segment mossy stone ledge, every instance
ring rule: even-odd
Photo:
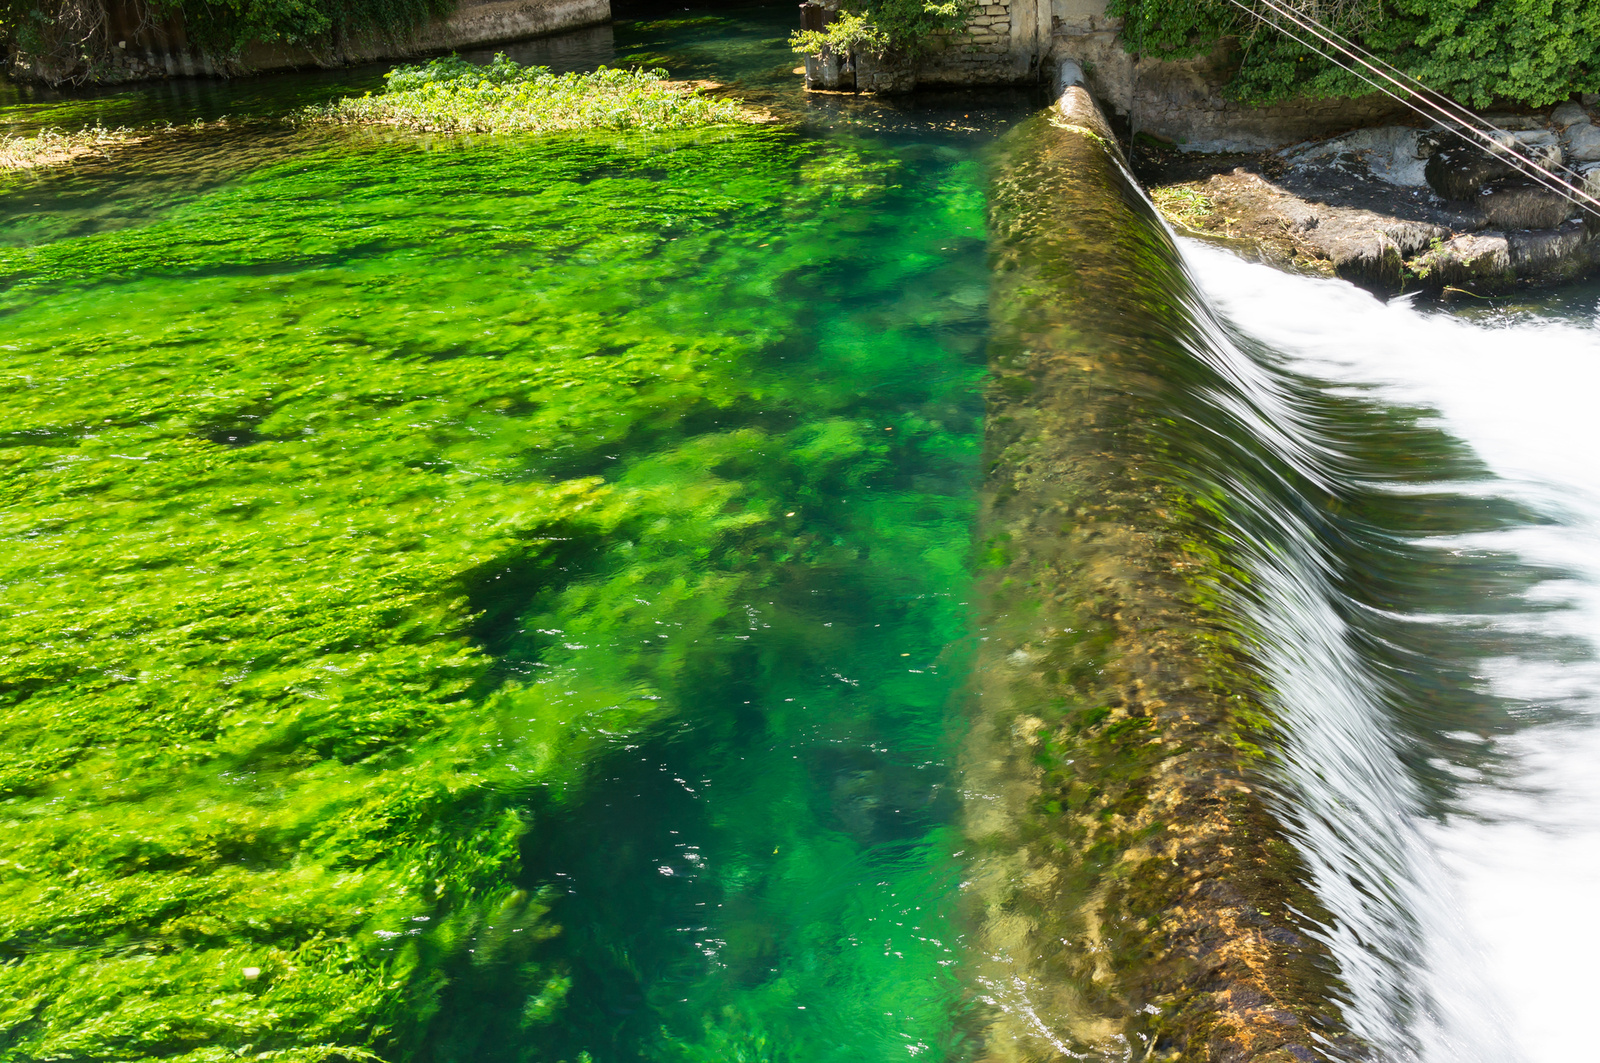
[[[972,727],[964,755],[966,827],[975,867],[967,888],[976,919],[974,973],[988,1001],[987,1062],[1093,1057],[1273,1063],[1361,1054],[1342,1031],[1337,970],[1308,924],[1325,918],[1256,772],[1267,720],[1260,685],[1219,589],[1236,578],[1209,503],[1172,433],[1194,373],[1187,280],[1166,232],[1132,183],[1103,119],[1083,89],[1071,88],[1059,105],[1016,130],[996,168],[991,199],[992,315],[983,534],[986,592],[972,695]]]

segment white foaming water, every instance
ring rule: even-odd
[[[1419,1058],[1427,1063],[1554,1063],[1595,1057],[1590,1010],[1600,991],[1600,667],[1590,663],[1554,665],[1518,659],[1498,660],[1484,681],[1493,693],[1571,715],[1496,741],[1514,768],[1509,779],[1467,781],[1454,813],[1442,823],[1422,819],[1388,737],[1376,734],[1369,693],[1338,654],[1338,634],[1305,629],[1278,637],[1265,658],[1285,700],[1300,707],[1287,727],[1305,784],[1290,789],[1324,807],[1308,809],[1300,836],[1320,892],[1342,924],[1330,938],[1352,985],[1351,1023],[1390,1059]],[[1442,429],[1469,444],[1501,481],[1498,492],[1550,517],[1554,523],[1464,539],[1460,546],[1504,550],[1572,574],[1536,592],[1569,608],[1508,621],[1600,647],[1600,335],[1593,325],[1555,320],[1478,324],[1377,299],[1345,283],[1291,276],[1185,240],[1182,253],[1208,299],[1243,330],[1281,352],[1308,375],[1363,388],[1368,398],[1435,409]],[[1294,618],[1301,629],[1339,623],[1314,601],[1291,601],[1315,563],[1278,578],[1263,570],[1264,619]],[[1350,888],[1344,876],[1353,853],[1382,864],[1362,876],[1393,892],[1376,900]],[[1378,909],[1387,906],[1414,919],[1410,945],[1383,937],[1394,929]],[[1414,993],[1420,1013],[1385,997]]]

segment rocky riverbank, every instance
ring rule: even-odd
[[[1192,233],[1235,242],[1252,254],[1281,265],[1343,277],[1377,292],[1491,293],[1572,279],[1600,266],[1600,218],[1588,218],[1567,199],[1518,173],[1500,152],[1470,145],[1442,129],[1387,125],[1252,155],[1190,155],[1149,137],[1137,138],[1135,166],[1169,221]],[[1588,97],[1537,114],[1484,116],[1501,130],[1504,146],[1519,148],[1549,168],[1565,167],[1593,194],[1600,191],[1600,100]]]

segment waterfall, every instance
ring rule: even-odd
[[[1453,622],[1521,643],[1520,650],[1485,657],[1478,672],[1480,689],[1513,712],[1507,725],[1472,735],[1479,755],[1441,763],[1457,778],[1446,801],[1397,825],[1415,872],[1408,910],[1417,925],[1413,955],[1372,984],[1366,1013],[1392,1038],[1397,1026],[1381,1005],[1411,986],[1426,1008],[1411,1022],[1412,1054],[1429,1062],[1579,1059],[1588,1037],[1572,1018],[1583,1013],[1593,981],[1582,961],[1600,941],[1583,912],[1600,883],[1600,813],[1592,766],[1600,746],[1594,692],[1600,688],[1593,650],[1600,624],[1600,480],[1591,457],[1600,449],[1590,403],[1600,369],[1600,340],[1591,315],[1532,312],[1479,315],[1477,321],[1377,300],[1341,283],[1290,277],[1195,243],[1183,251],[1207,298],[1238,325],[1273,346],[1288,369],[1392,403],[1421,407],[1438,427],[1466,443],[1488,468],[1479,493],[1516,504],[1533,518],[1447,543],[1452,552],[1509,555],[1550,575],[1524,595],[1502,590],[1460,607]],[[1284,690],[1285,711],[1303,720],[1328,715],[1327,696]],[[1338,950],[1347,968],[1360,961],[1361,943],[1350,940]]]
[[[1591,654],[1572,624],[1573,522],[1549,496],[1505,480],[1493,455],[1398,384],[1375,390],[1359,371],[1403,342],[1384,333],[1401,315],[1434,344],[1471,347],[1469,326],[1378,303],[1344,285],[1272,274],[1208,247],[1178,248],[1131,180],[1087,99],[1024,125],[997,167],[991,229],[995,275],[984,546],[992,560],[966,770],[968,834],[979,856],[968,889],[978,918],[976,975],[992,1015],[989,1058],[1446,1060],[1518,1058],[1515,990],[1495,981],[1507,944],[1473,940],[1474,907],[1507,876],[1462,873],[1463,857],[1533,828],[1493,826],[1483,812],[1529,799],[1500,788],[1524,770],[1515,755],[1559,704],[1548,678],[1586,676]],[[1363,357],[1328,355],[1344,327]],[[1554,536],[1570,549],[1527,549]]]

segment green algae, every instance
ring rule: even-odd
[[[961,486],[973,455],[971,342],[949,347],[932,332],[977,313],[930,294],[870,324],[826,311],[838,286],[896,294],[940,273],[982,233],[973,170],[865,144],[754,131],[662,139],[432,140],[299,133],[279,135],[207,182],[145,185],[145,215],[105,224],[82,171],[24,193],[91,204],[41,240],[19,229],[1,250],[5,426],[0,578],[9,639],[1,670],[5,897],[0,902],[0,1058],[224,1059],[579,1058],[584,1024],[566,1005],[585,958],[551,880],[529,871],[541,825],[575,814],[598,763],[695,706],[751,653],[746,606],[759,601],[775,634],[754,640],[768,661],[827,633],[795,597],[836,581],[946,602],[928,637],[949,638],[962,613],[946,590],[962,571],[967,529]],[[715,981],[665,1044],[686,1053],[759,1052],[772,1018],[725,1018]],[[798,892],[834,847],[767,879]],[[897,700],[939,719],[943,686]],[[225,137],[185,140],[200,168]]]

